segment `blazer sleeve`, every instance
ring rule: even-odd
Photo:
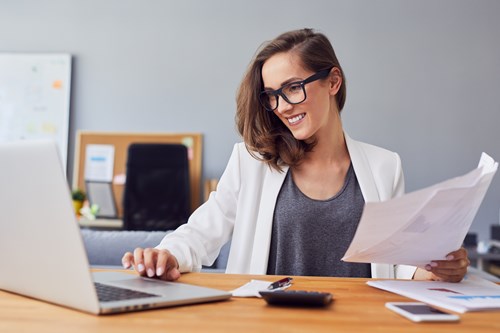
[[[213,264],[219,253],[223,245],[229,241],[233,230],[236,213],[237,202],[240,186],[240,164],[239,153],[236,145],[235,145],[227,166],[219,181],[216,191],[212,192],[206,202],[193,212],[187,223],[180,226],[173,232],[167,234],[156,248],[169,250],[176,258],[181,272],[200,271],[203,264],[209,266]]]
[[[397,153],[394,153],[396,157],[396,162],[395,173],[393,189],[393,198],[401,196],[405,193],[405,189],[404,176],[402,167],[402,163],[400,157]]]

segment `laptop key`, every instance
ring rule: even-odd
[[[158,295],[142,292],[124,288],[116,287],[95,282],[94,285],[95,285],[99,301],[102,302],[108,302],[125,300],[145,298],[156,297],[161,296]]]

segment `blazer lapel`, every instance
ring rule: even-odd
[[[376,202],[380,201],[380,197],[376,186],[369,162],[364,152],[361,148],[358,142],[352,139],[345,133],[344,135],[347,147],[351,160],[356,176],[364,198],[365,202]]]
[[[284,167],[282,172],[278,172],[273,169],[268,169],[264,181],[263,192],[261,197],[259,214],[257,218],[256,229],[251,258],[250,271],[253,274],[266,274],[267,268],[272,231],[272,227],[274,211],[278,195],[288,170],[288,167]]]

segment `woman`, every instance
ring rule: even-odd
[[[141,275],[169,280],[177,280],[181,272],[198,271],[202,265],[212,265],[225,242],[232,240],[226,273],[345,276],[356,277],[427,279],[458,282],[464,277],[469,263],[466,251],[462,248],[449,254],[447,260],[430,262],[425,269],[401,265],[345,263],[340,260],[353,237],[365,202],[386,200],[402,194],[404,187],[400,158],[396,153],[351,139],[343,130],[340,115],[346,96],[346,86],[343,72],[330,43],[325,36],[310,29],[286,32],[265,45],[251,63],[238,91],[236,122],[245,143],[236,144],[216,192],[212,193],[208,201],[194,212],[187,223],[165,237],[155,249],[137,249],[124,255],[122,261],[125,268],[133,266]]]

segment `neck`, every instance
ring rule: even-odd
[[[336,117],[333,117],[330,126],[325,127],[324,130],[317,134],[315,138],[316,140],[316,144],[312,151],[306,155],[306,161],[309,163],[333,164],[342,163],[350,159],[345,141],[343,129],[339,115],[336,112]]]

